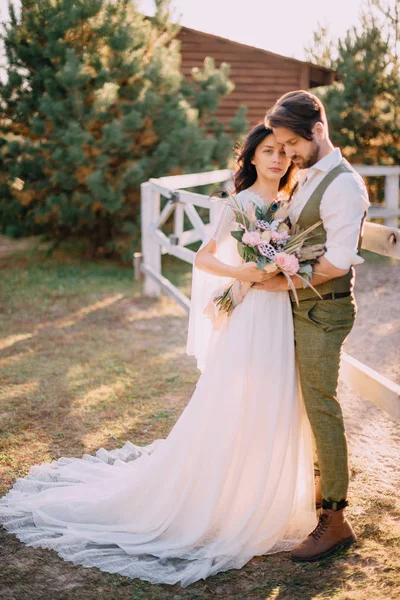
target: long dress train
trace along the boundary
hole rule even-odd
[[[141,448],[127,442],[121,449],[108,452],[101,448],[95,456],[85,455],[82,459],[66,458],[32,467],[28,475],[18,480],[12,489],[0,502],[0,522],[23,542],[31,546],[54,549],[66,561],[156,583],[186,585],[219,572],[241,567],[254,556],[288,550],[313,529],[316,522],[314,492],[311,433],[297,389],[291,307],[287,292],[275,293],[251,289],[225,325],[210,340],[202,372],[191,400],[166,439]],[[251,194],[242,193],[242,201],[251,198]]]

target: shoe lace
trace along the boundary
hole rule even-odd
[[[323,534],[327,531],[329,523],[329,515],[321,512],[318,523],[315,529],[311,532],[310,536],[312,536],[317,542]]]

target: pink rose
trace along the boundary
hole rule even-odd
[[[279,241],[284,240],[290,237],[289,233],[285,231],[281,232],[273,231],[271,231],[271,239],[274,241]]]
[[[245,232],[242,238],[242,243],[251,246],[255,247],[256,246],[262,242],[261,236],[260,236],[259,232],[255,231],[253,232]]]
[[[288,254],[283,252],[276,254],[276,263],[280,269],[286,272],[290,276],[295,275],[298,271],[300,267],[299,262],[297,258],[294,254]]]

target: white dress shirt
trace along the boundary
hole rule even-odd
[[[323,195],[320,207],[320,214],[327,236],[325,257],[332,264],[339,269],[348,270],[353,265],[361,264],[365,261],[357,254],[361,222],[363,217],[369,206],[368,194],[365,183],[359,174],[355,172],[339,174],[328,187]],[[294,196],[290,213],[292,223],[296,223],[302,210],[313,193],[326,174],[339,164],[342,159],[341,151],[336,148],[310,168],[299,171],[297,176],[299,184]]]

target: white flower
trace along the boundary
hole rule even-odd
[[[271,232],[269,231],[264,231],[261,235],[261,239],[265,242],[270,242],[271,238]]]
[[[284,222],[280,223],[277,229],[278,232],[280,233],[285,232],[289,232],[290,230],[289,228]]]
[[[271,273],[278,269],[276,263],[269,263],[271,264],[267,264],[264,268],[264,271],[268,273]]]
[[[276,231],[278,228],[281,222],[280,218],[279,220],[275,220],[270,223],[270,226],[271,230]]]

